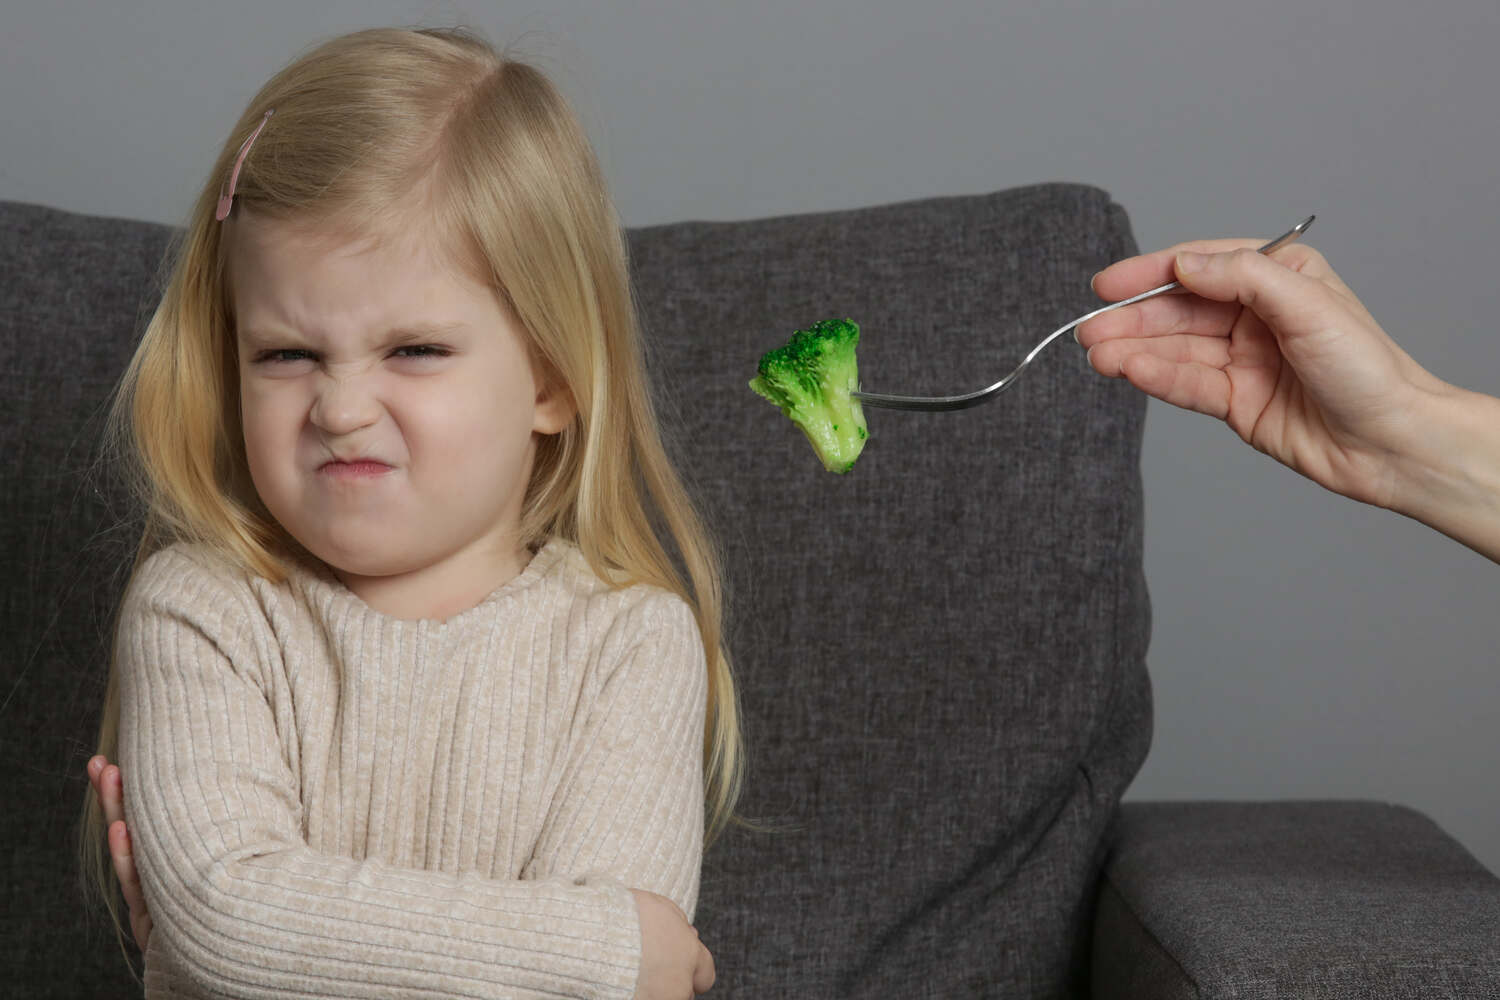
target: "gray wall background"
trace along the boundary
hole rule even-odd
[[[1467,388],[1500,394],[1496,260],[1500,6],[1492,0],[1310,0],[991,3],[980,0],[803,0],[448,3],[264,0],[254,3],[6,3],[0,35],[0,197],[178,225],[235,118],[262,81],[300,50],[330,34],[380,24],[472,24],[541,66],[570,94],[595,141],[626,225],[783,215],[1069,179],[1104,187],[1129,211],[1143,251],[1198,237],[1274,236],[1311,212],[1320,216],[1309,235],[1402,346],[1437,375]],[[1500,872],[1500,612],[1500,568],[1412,520],[1335,497],[1243,445],[1222,423],[1151,402],[1143,463],[1147,489],[1146,560],[1155,612],[1151,662],[1157,709],[1154,748],[1127,799],[1364,798],[1404,803],[1424,811]]]

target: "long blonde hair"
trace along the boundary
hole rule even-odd
[[[232,302],[226,279],[226,224],[214,220],[217,198],[242,143],[271,107],[276,110],[244,160],[233,199],[258,215],[337,238],[383,237],[421,220],[454,263],[494,290],[528,332],[535,356],[568,386],[578,413],[563,433],[541,439],[523,510],[521,532],[528,545],[556,536],[575,542],[597,575],[617,585],[647,583],[675,592],[693,608],[707,657],[709,700],[704,736],[705,844],[712,843],[734,816],[745,764],[735,688],[723,638],[724,599],[719,555],[665,451],[648,389],[622,231],[592,149],[567,102],[537,69],[501,55],[472,29],[382,29],[362,30],[323,42],[284,68],[262,87],[227,138],[183,232],[173,242],[164,294],[113,397],[104,452],[124,471],[145,515],[131,576],[151,553],[180,539],[211,546],[254,574],[279,582],[287,576],[290,539],[264,508],[250,482],[239,419]],[[90,787],[79,839],[85,883],[101,893],[123,943],[123,929],[101,811]],[[97,751],[116,760],[120,705],[113,654]]]

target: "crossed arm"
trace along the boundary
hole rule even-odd
[[[663,642],[684,642],[684,611],[653,621],[629,655],[614,667],[582,724],[586,736],[571,749],[567,776],[520,881],[458,876],[319,854],[307,846],[294,815],[296,785],[281,760],[271,710],[252,670],[226,662],[230,638],[195,635],[170,608],[136,609],[123,649],[121,749],[132,809],[129,829],[123,821],[126,795],[120,769],[97,757],[87,769],[109,824],[111,851],[131,915],[132,933],[162,967],[215,983],[227,991],[265,979],[288,985],[315,979],[325,991],[341,982],[385,984],[396,995],[458,988],[478,993],[539,990],[642,997],[683,997],[712,983],[713,961],[687,920],[696,898],[702,830],[701,749],[704,691],[698,683],[686,696],[696,712],[663,707],[661,718],[640,718],[617,707],[665,703],[653,665],[664,658]],[[188,741],[187,721],[201,703],[216,706],[210,717],[234,721],[206,747]],[[168,642],[141,641],[141,623],[174,630]],[[590,802],[633,802],[628,808],[595,809]],[[161,792],[181,788],[181,803]]]

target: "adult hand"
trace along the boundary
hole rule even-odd
[[[636,1000],[687,1000],[710,989],[715,980],[715,970],[712,956],[680,908],[669,898],[640,889],[632,889],[638,910],[642,941],[642,954],[635,996]]]
[[[1223,419],[1245,442],[1337,493],[1387,508],[1398,502],[1400,464],[1430,431],[1427,415],[1435,402],[1458,391],[1415,363],[1384,331],[1316,249],[1298,242],[1266,256],[1255,252],[1253,240],[1194,241],[1114,263],[1094,277],[1095,293],[1112,302],[1176,279],[1192,294],[1168,294],[1094,319],[1077,329],[1078,342],[1089,349],[1089,361],[1101,374],[1125,378],[1145,392],[1164,401]]]
[[[1262,256],[1248,240],[1195,241],[1117,262],[1095,276],[1094,289],[1105,301],[1121,300],[1177,278],[1189,294],[1168,294],[1097,317],[1076,330],[1094,368],[1109,377],[1123,377],[1154,398],[1223,419],[1244,441],[1334,492],[1411,516],[1500,563],[1500,399],[1451,385],[1430,374],[1395,344],[1317,250],[1300,242]]]
[[[138,872],[133,858],[131,842],[123,812],[123,785],[119,768],[110,764],[103,755],[97,755],[88,762],[87,771],[105,817],[109,850],[122,892],[128,907],[132,932],[138,947],[144,954],[152,929],[152,922],[141,887]]]

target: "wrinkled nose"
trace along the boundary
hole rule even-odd
[[[340,377],[327,376],[323,379],[310,414],[311,422],[328,435],[346,435],[375,423],[379,419],[380,406],[369,381],[356,375]]]

